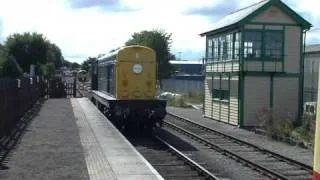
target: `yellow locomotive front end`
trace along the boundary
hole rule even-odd
[[[97,86],[99,91],[92,91],[92,99],[99,107],[109,119],[113,121],[117,126],[122,128],[143,127],[151,131],[155,127],[161,127],[163,123],[163,119],[166,114],[166,100],[156,98],[156,83],[157,76],[156,53],[150,48],[136,45],[124,47],[103,58],[94,65],[99,66],[95,82],[99,82]]]
[[[130,46],[120,50],[117,55],[116,72],[116,99],[122,100],[139,99],[154,99],[156,95],[156,74],[157,70],[156,65],[156,56],[155,52],[151,48],[140,46]]]

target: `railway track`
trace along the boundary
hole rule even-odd
[[[168,113],[164,123],[165,126],[177,131],[193,139],[206,145],[212,149],[216,150],[233,159],[247,166],[248,166],[266,176],[273,179],[286,179],[290,180],[297,179],[301,180],[306,179],[312,179],[312,167],[288,158],[267,150],[254,145],[231,136],[211,129],[187,119],[170,113]]]
[[[89,91],[88,90],[82,82],[78,82],[77,80],[77,92],[80,96],[81,97],[88,97],[89,95]]]
[[[146,159],[162,176],[164,179],[168,180],[172,179],[173,180],[205,180],[203,179],[213,180],[222,179],[214,175],[204,168],[170,145],[166,141],[155,135],[151,137],[144,136],[142,137],[126,137],[135,147]]]

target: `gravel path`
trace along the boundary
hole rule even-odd
[[[189,108],[181,108],[167,107],[167,111],[195,121],[208,127],[219,131],[233,136],[248,142],[264,148],[282,155],[287,157],[298,161],[308,165],[313,166],[313,154],[312,150],[304,149],[300,147],[291,145],[281,142],[272,140],[264,136],[256,134],[252,132],[239,128],[235,126],[220,122],[207,118],[202,118],[202,111]]]
[[[38,115],[33,120],[27,128],[22,138],[16,148],[9,155],[8,163],[4,164],[10,169],[0,170],[0,179],[5,180],[27,180],[64,179],[84,180],[89,179],[87,171],[86,165],[75,119],[69,99],[48,99],[43,105]]]

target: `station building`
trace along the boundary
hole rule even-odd
[[[261,122],[257,122],[257,114],[260,110],[267,109],[285,116],[289,113],[297,119],[302,111],[303,95],[303,69],[304,61],[303,52],[305,41],[305,32],[310,29],[311,24],[300,16],[280,0],[265,0],[239,10],[228,15],[216,23],[211,30],[200,34],[206,37],[205,85],[204,115],[207,117],[242,127],[259,126]]]

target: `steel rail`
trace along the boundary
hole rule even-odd
[[[201,137],[200,136],[185,129],[168,122],[164,122],[164,126],[165,125],[179,132],[181,132],[192,138],[197,140],[217,151],[236,159],[250,166],[271,178],[276,178],[286,180],[290,179],[289,178],[273,170],[271,170],[250,160],[244,158],[237,154],[230,151],[225,148],[224,148],[219,145],[213,143]]]
[[[186,163],[197,171],[198,171],[199,174],[205,176],[206,179],[211,180],[218,180],[219,178],[215,176],[215,175],[211,173],[200,165],[191,159],[175,148],[168,143],[166,141],[155,135],[154,136],[154,137],[170,149],[170,152],[173,153]]]
[[[167,111],[167,115],[169,115],[173,117],[181,120],[199,127],[199,128],[203,129],[207,131],[210,131],[219,135],[222,136],[226,137],[233,140],[254,148],[258,150],[259,151],[270,154],[274,157],[281,160],[289,163],[294,164],[298,166],[302,169],[310,172],[311,174],[313,171],[313,167],[295,160],[289,158],[279,154],[266,149],[258,146],[254,144],[244,141],[231,135],[220,132],[211,128],[205,126],[199,123],[193,121],[187,118],[176,115],[177,114],[169,113]]]

